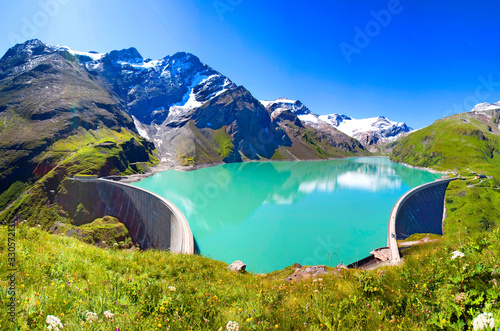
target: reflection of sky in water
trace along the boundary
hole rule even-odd
[[[394,170],[386,167],[382,167],[377,169],[376,173],[369,173],[359,168],[357,172],[349,171],[342,174],[337,177],[337,182],[340,186],[355,189],[365,190],[374,192],[385,189],[397,189],[401,187],[402,183],[400,177],[396,175]]]
[[[319,238],[331,238],[330,252],[335,253],[335,261],[352,261],[365,257],[374,246],[385,244],[386,230],[389,213],[397,199],[410,188],[437,179],[436,175],[389,162],[387,158],[353,158],[340,160],[291,162],[254,162],[225,165],[188,172],[167,171],[153,176],[135,184],[165,197],[177,205],[186,216],[202,254],[230,263],[237,259],[243,260],[251,271],[266,272],[286,267],[296,262],[315,261],[319,264],[331,265],[333,261],[318,259],[314,255],[318,248]],[[329,251],[322,251],[321,257],[328,256]]]
[[[398,189],[402,187],[402,182],[401,178],[394,169],[386,166],[371,167],[368,162],[368,166],[358,167],[354,171],[347,169],[343,171],[328,173],[318,177],[313,180],[300,182],[296,192],[291,192],[291,195],[287,197],[274,193],[264,202],[279,204],[292,204],[294,201],[294,196],[308,195],[314,192],[325,192],[330,193],[338,189],[354,189],[374,192],[387,189]]]

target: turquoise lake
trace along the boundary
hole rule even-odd
[[[272,162],[256,162],[228,164],[186,172],[170,170],[156,174],[133,185],[149,190],[170,200],[184,213],[190,225],[200,254],[228,263],[241,259],[247,265],[247,270],[256,273],[265,273],[284,268],[293,264],[335,266],[340,263],[349,264],[369,255],[371,250],[386,245],[388,219],[393,206],[400,196],[412,188],[442,177],[440,175],[390,162],[386,157],[340,159],[323,161]]]

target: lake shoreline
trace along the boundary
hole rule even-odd
[[[432,173],[438,174],[449,175],[454,173],[449,171],[444,171],[436,170],[432,168],[426,167],[416,166],[402,162],[398,162],[390,160],[390,162],[403,165],[411,168],[416,169],[428,171]]]
[[[229,164],[217,168],[214,163],[188,167],[178,167],[161,165],[154,168],[156,172],[168,169],[179,169],[183,171],[169,171],[148,179],[136,185],[168,198],[184,212],[193,218],[190,223],[194,235],[202,249],[202,255],[209,253],[213,259],[229,263],[239,259],[247,264],[249,271],[256,273],[267,273],[284,268],[296,262],[306,265],[330,265],[334,262],[324,258],[328,252],[335,252],[340,263],[346,264],[370,256],[369,251],[386,244],[388,213],[393,206],[389,200],[397,200],[411,185],[431,182],[441,176],[425,170],[407,168],[389,161],[386,156],[372,156],[318,160],[275,162],[271,160]],[[251,238],[262,238],[251,233],[288,233],[289,229],[294,229],[286,238],[302,235],[303,220],[309,218],[311,225],[319,226],[322,230],[309,233],[304,237],[296,238],[293,242],[303,240],[308,249],[299,249],[288,264],[272,266],[270,261],[261,264],[259,255],[254,256],[243,249],[255,245]],[[368,215],[359,212],[355,223],[362,226],[341,230],[361,234],[369,227],[374,227],[368,234],[369,239],[352,253],[343,237],[337,237],[338,230],[330,233],[344,219],[352,218],[358,198],[366,195],[367,200],[376,202],[377,209]],[[231,246],[241,246],[241,253],[226,256],[224,251],[212,250],[213,242],[220,242],[225,231],[234,231],[224,237],[241,238]],[[324,213],[334,201],[341,201],[350,207]],[[273,215],[270,208],[279,208],[280,221],[267,221],[267,215]],[[389,190],[394,197],[390,199],[384,199],[374,191]],[[280,242],[280,246],[289,243],[284,240],[278,241],[266,237],[264,247],[272,242]],[[247,208],[227,209],[242,203],[249,204]],[[210,212],[215,214],[216,223],[212,221]],[[208,168],[199,172],[188,171],[201,168]],[[311,207],[315,210],[314,217],[308,211]],[[300,209],[289,213],[296,204]],[[313,201],[322,207],[313,208]],[[341,193],[342,199],[332,199]],[[284,252],[292,251],[297,246],[293,246]],[[362,223],[373,217],[369,224]],[[271,189],[266,193],[262,191],[267,188]],[[247,179],[243,173],[250,174]],[[232,193],[225,197],[230,189]],[[205,224],[212,224],[208,229]],[[227,227],[222,224],[232,225]]]
[[[213,167],[231,163],[219,162],[214,162],[212,163],[208,163],[200,164],[189,166],[184,166],[172,164],[160,164],[149,168],[145,173],[129,175],[125,176],[113,176],[112,178],[120,181],[126,183],[132,183],[139,182],[158,173],[170,170],[185,172],[193,171],[205,168]],[[290,159],[274,160],[245,160],[241,162],[233,162],[236,163],[242,163],[265,162],[309,162],[326,161],[347,159],[356,158],[387,158],[389,156],[375,155],[373,156],[355,156],[336,158],[319,159],[295,160]],[[427,170],[433,172],[429,169],[421,168],[423,170]],[[410,167],[414,167],[409,165],[408,165]]]

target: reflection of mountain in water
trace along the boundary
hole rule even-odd
[[[137,184],[166,197],[177,205],[185,214],[193,229],[200,228],[208,231],[231,224],[237,224],[244,221],[263,204],[292,204],[315,192],[332,192],[336,190],[360,190],[374,192],[385,190],[401,189],[403,183],[410,188],[435,179],[436,175],[389,162],[387,158],[357,158],[326,161],[273,162],[257,162],[230,164],[188,172],[169,171],[157,174]]]

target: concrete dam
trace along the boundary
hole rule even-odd
[[[194,239],[188,223],[184,215],[176,206],[166,199],[151,192],[126,184],[104,179],[77,177],[70,180],[67,189],[73,204],[77,203],[82,204],[89,214],[88,219],[94,219],[106,216],[112,216],[118,218],[128,230],[134,242],[144,249],[152,248],[179,253],[194,254]]]
[[[400,198],[394,206],[391,212],[389,221],[387,245],[390,251],[390,255],[389,259],[394,262],[398,262],[400,258],[397,241],[405,239],[416,233],[430,233],[443,235],[443,220],[445,215],[444,206],[445,193],[449,183],[457,178],[450,179],[445,179],[421,185],[409,191]]]

